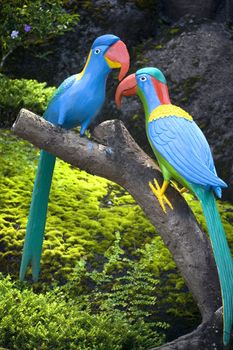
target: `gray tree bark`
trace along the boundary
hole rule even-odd
[[[220,291],[216,267],[210,243],[206,235],[200,228],[192,212],[181,195],[174,188],[168,187],[167,196],[173,204],[174,210],[168,209],[168,213],[164,214],[157,200],[152,193],[147,183],[155,178],[162,184],[162,176],[157,166],[142,150],[135,142],[121,122],[117,120],[106,121],[95,128],[92,139],[81,137],[73,131],[67,131],[55,126],[29,111],[22,109],[12,128],[13,132],[36,146],[45,150],[71,164],[92,174],[104,177],[121,185],[132,195],[156,228],[172,255],[184,279],[198,306],[202,316],[202,323],[195,331],[159,348],[164,350],[175,349],[191,350],[222,349],[222,320],[220,307],[221,303]],[[210,342],[214,342],[217,347],[213,347]]]

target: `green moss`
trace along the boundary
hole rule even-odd
[[[184,97],[179,100],[182,102],[188,102],[188,98],[186,97]]]
[[[157,1],[153,0],[134,0],[135,4],[141,9],[157,10],[155,9],[157,9]]]
[[[201,76],[193,76],[183,81],[181,85],[182,85],[182,88],[185,94],[185,97],[188,98],[190,97],[192,93],[196,90],[197,86],[197,84],[204,81],[204,78]]]
[[[162,44],[158,44],[153,47],[157,50],[161,50],[160,49],[164,48],[164,45]]]
[[[204,83],[205,80],[204,77],[197,75],[199,76],[193,76],[183,80],[182,82],[177,85],[173,86],[173,95],[175,96],[179,96],[179,102],[183,102],[183,103],[185,106],[195,92],[199,89],[200,85],[200,84]]]
[[[51,191],[42,260],[42,279],[52,280],[50,279],[63,280],[67,275],[67,269],[72,270],[80,258],[84,256],[94,259],[97,254],[101,256],[113,241],[117,231],[122,235],[122,243],[132,255],[134,250],[147,242],[150,242],[155,233],[154,229],[130,195],[120,187],[102,178],[89,175],[82,171],[75,169],[68,164],[57,159]],[[1,161],[0,178],[1,193],[0,202],[0,245],[1,249],[0,258],[1,271],[8,271],[14,274],[18,273],[20,259],[35,173],[38,156],[38,152],[29,144],[18,139],[9,132],[0,132],[0,157]]]
[[[180,28],[176,27],[174,27],[170,29],[169,32],[171,35],[175,35],[179,33],[180,33]]]
[[[170,314],[173,320],[179,317],[185,317],[186,322],[191,324],[198,319],[198,313],[196,305],[188,291],[182,278],[178,272],[172,257],[153,227],[134,200],[124,189],[113,183],[102,178],[90,175],[71,166],[58,159],[55,170],[51,192],[42,258],[40,283],[45,282],[51,285],[52,280],[62,284],[76,272],[75,268],[83,258],[92,269],[100,269],[106,259],[104,254],[113,243],[117,234],[121,236],[120,245],[127,257],[131,259],[139,259],[145,266],[145,270],[150,271],[159,282],[156,288],[156,295],[159,301],[160,312],[165,315],[165,320],[171,323]],[[1,190],[0,203],[0,261],[1,271],[5,273],[9,272],[13,275],[18,276],[22,249],[38,156],[38,151],[32,145],[17,138],[8,131],[0,130],[0,186]],[[231,247],[233,242],[231,235],[233,216],[233,205],[219,203],[220,210]],[[189,194],[185,196],[201,224],[205,226],[204,220],[199,203]],[[145,252],[139,255],[140,248]]]
[[[0,125],[7,126],[11,126],[16,116],[21,108],[26,108],[31,110],[36,113],[41,114],[43,113],[51,97],[55,90],[55,87],[47,87],[46,83],[40,83],[35,80],[21,79],[11,79],[4,75],[0,73]]]
[[[73,300],[67,300],[67,295],[60,289],[56,289],[43,294],[36,294],[29,288],[18,286],[8,278],[3,279],[0,274],[0,346],[8,349],[23,350],[47,350],[51,349],[62,350],[140,350],[154,346],[159,346],[164,340],[164,336],[161,332],[161,326],[159,332],[141,318],[137,319],[130,319],[124,311],[113,309],[91,311],[89,306],[85,300],[80,296],[76,295],[75,303]]]

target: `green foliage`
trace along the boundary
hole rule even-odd
[[[42,114],[46,107],[56,88],[50,87],[46,87],[46,83],[40,83],[35,80],[19,79],[11,79],[7,77],[0,73],[0,124],[10,126],[17,115],[19,111],[22,107],[29,109],[38,114]]]
[[[143,301],[144,295],[141,285],[145,288],[148,301],[154,314],[147,317],[155,323],[162,319],[170,323],[175,320],[185,319],[185,323],[191,325],[199,319],[197,308],[182,278],[178,272],[172,257],[153,227],[130,195],[123,189],[117,185],[102,178],[92,176],[61,161],[57,160],[50,197],[49,210],[43,249],[40,282],[37,287],[39,291],[42,287],[41,282],[51,286],[52,281],[63,285],[68,281],[71,294],[90,296],[88,300],[93,300],[92,308],[107,310],[115,303],[117,309],[121,310],[121,303],[125,302],[130,313],[134,312],[135,308],[134,299]],[[21,254],[35,173],[38,156],[38,151],[30,144],[15,137],[10,132],[0,130],[0,186],[1,190],[0,203],[0,266],[2,272],[18,276]],[[229,203],[223,204],[219,203],[220,210],[226,232],[232,249],[232,207]],[[187,200],[197,215],[199,221],[204,224],[204,219],[197,201],[190,195],[186,195]],[[148,312],[146,302],[136,312]],[[119,242],[115,242],[116,236]]]
[[[42,294],[35,294],[31,289],[19,287],[8,278],[0,278],[0,346],[6,347],[15,350],[27,350],[36,349],[45,350],[49,349],[64,350],[141,350],[161,344],[163,337],[158,334],[155,330],[152,331],[148,324],[141,319],[133,321],[128,319],[125,313],[121,311],[111,310],[92,313],[87,303],[77,297],[75,302],[66,300],[66,295],[58,289]]]
[[[174,27],[169,30],[169,31],[171,35],[175,35],[179,33],[180,32],[180,28],[178,27]]]
[[[105,263],[97,270],[92,268],[83,259],[79,261],[71,279],[63,288],[70,297],[75,299],[77,295],[82,295],[85,300],[87,300],[89,306],[94,310],[98,309],[104,311],[115,310],[123,310],[129,320],[136,320],[141,318],[148,321],[151,326],[158,326],[158,323],[151,322],[152,316],[156,314],[156,291],[159,281],[155,278],[154,273],[148,267],[148,260],[150,260],[150,250],[138,249],[136,253],[137,259],[129,259],[120,245],[121,239],[120,235],[116,233],[116,239],[103,256],[106,258]],[[159,327],[166,327],[165,324],[159,323]]]
[[[156,296],[159,300],[159,313],[163,313],[162,308],[173,315],[178,314],[187,317],[193,322],[193,318],[197,311],[191,296],[187,291],[183,280],[177,271],[172,257],[153,227],[130,195],[123,189],[107,180],[89,175],[57,159],[51,192],[42,258],[40,281],[50,284],[54,282],[64,283],[76,275],[75,268],[80,260],[85,259],[87,266],[91,266],[90,271],[95,270],[100,271],[106,260],[105,253],[115,240],[116,234],[121,237],[120,247],[126,255],[122,261],[117,260],[117,274],[119,269],[130,264],[125,260],[126,256],[133,261],[138,260],[149,268],[144,272],[151,272],[156,280]],[[9,132],[0,131],[0,185],[1,189],[0,204],[0,261],[1,271],[5,273],[9,272],[17,277],[19,269],[21,254],[35,173],[38,153],[29,143],[18,139]],[[145,253],[140,253],[139,249],[145,249]],[[123,277],[121,273],[118,277]]]
[[[20,46],[27,47],[32,44],[44,42],[53,37],[64,34],[67,31],[71,29],[71,27],[77,24],[79,16],[77,14],[69,13],[64,9],[62,0],[22,0],[3,0],[0,5],[0,19],[1,17],[0,27],[1,37],[0,35],[1,59],[0,67],[3,66],[7,57],[16,47]]]
[[[58,159],[55,170],[51,192],[48,216],[42,260],[42,279],[49,281],[54,280],[64,281],[72,271],[80,257],[86,257],[94,261],[101,260],[104,253],[115,239],[116,231],[122,235],[122,245],[132,256],[137,248],[150,241],[154,235],[155,231],[133,199],[128,193],[118,186],[104,179],[88,175],[84,172],[74,168]],[[9,132],[0,132],[0,158],[1,162],[0,175],[1,194],[0,199],[0,264],[2,271],[8,271],[14,274],[18,274],[19,260],[22,247],[36,167],[38,152],[29,144],[16,138]]]
[[[144,9],[155,10],[157,7],[157,1],[153,0],[134,0],[135,3],[139,8]]]
[[[164,46],[161,44],[158,44],[153,47],[157,50],[159,50],[163,49]]]

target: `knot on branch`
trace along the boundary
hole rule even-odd
[[[98,125],[94,130],[93,135],[96,140],[101,143],[108,146],[115,147],[117,144],[117,147],[123,147],[124,149],[129,148],[136,148],[138,152],[142,150],[140,148],[137,144],[134,139],[133,139],[124,125],[122,121],[115,119],[116,120],[111,120],[105,121]]]

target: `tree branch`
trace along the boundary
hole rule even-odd
[[[178,338],[173,341],[156,348],[150,349],[151,350],[188,350],[186,349],[193,350],[222,350],[224,347],[224,350],[230,350],[232,349],[231,345],[223,347],[222,338],[222,326],[223,328],[222,319],[222,307],[216,311],[211,319],[203,323],[199,326],[192,332]]]
[[[162,184],[162,176],[157,166],[142,150],[135,142],[121,122],[117,120],[107,121],[96,127],[93,135],[95,140],[90,140],[85,137],[81,137],[73,131],[69,131],[56,127],[29,111],[22,109],[12,129],[15,134],[29,141],[38,147],[42,148],[69,163],[92,174],[104,177],[121,185],[132,195],[154,225],[157,231],[172,254],[177,266],[181,273],[200,310],[204,323],[208,321],[213,317],[214,313],[221,305],[220,291],[217,272],[210,244],[206,235],[200,228],[192,212],[181,195],[170,186],[167,191],[168,198],[173,202],[174,210],[168,209],[168,215],[164,214],[149,187],[148,182],[155,178]]]
[[[6,54],[2,56],[0,63],[0,71],[2,69],[6,61],[6,60],[10,54],[14,51],[15,47],[14,49],[10,49]]]

